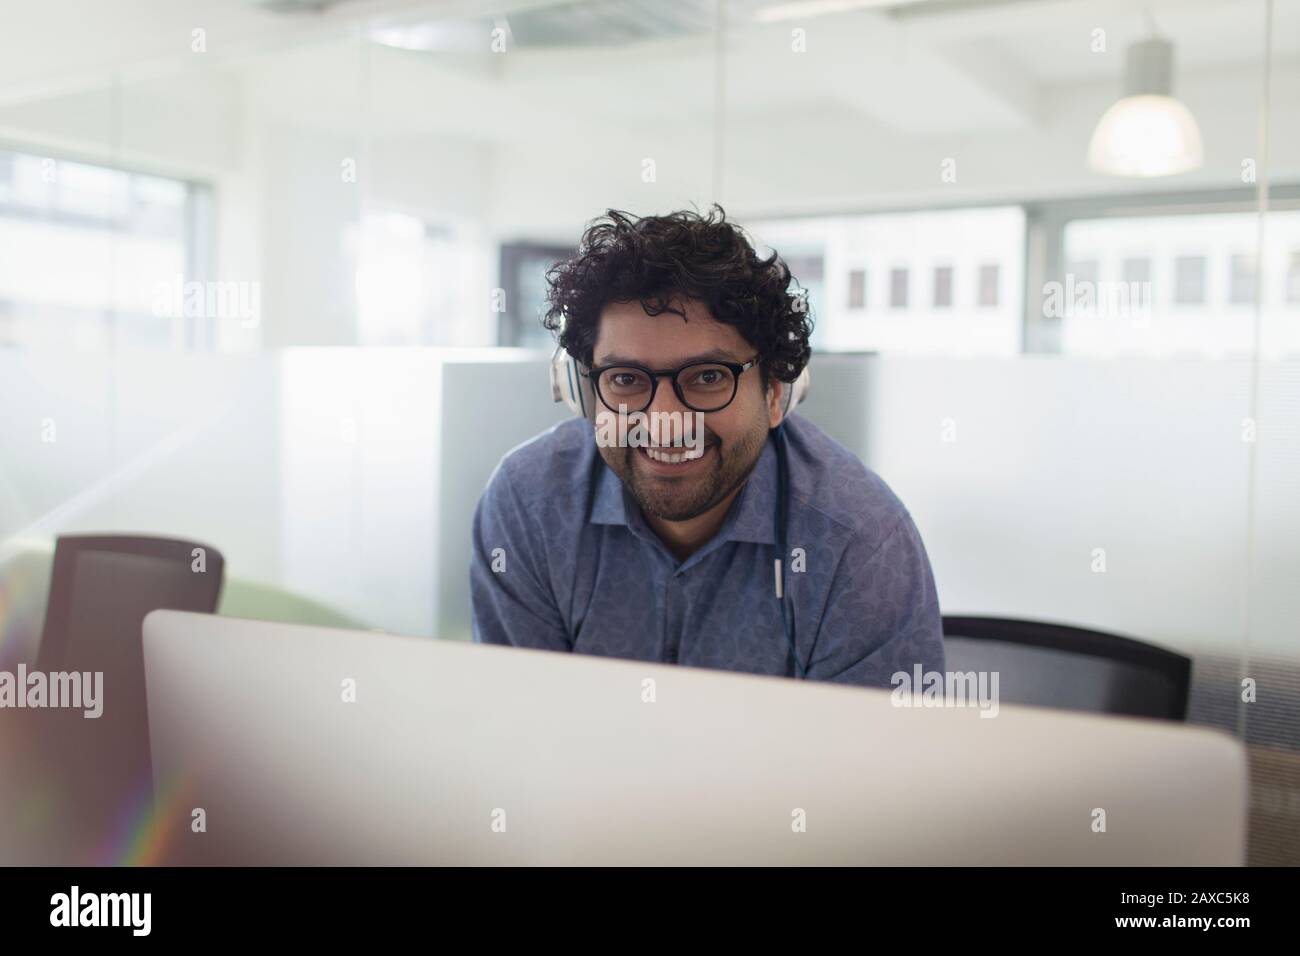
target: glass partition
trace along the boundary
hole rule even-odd
[[[94,529],[206,540],[228,559],[223,613],[468,639],[468,518],[500,455],[566,416],[549,398],[546,362],[554,343],[538,322],[549,266],[574,250],[585,224],[610,208],[644,215],[720,203],[763,249],[779,252],[806,293],[816,325],[808,416],[861,457],[907,504],[927,545],[945,614],[1043,620],[1132,637],[1193,659],[1189,721],[1230,731],[1251,745],[1251,863],[1300,863],[1300,589],[1300,455],[1300,7],[1271,0],[1163,0],[1145,14],[1128,2],[780,2],[772,0],[340,4],[316,15],[267,4],[212,4],[201,19],[156,0],[152,31],[105,18],[105,45],[68,37],[48,11],[7,12],[0,64],[0,664],[30,657],[38,641],[54,537]],[[1130,54],[1169,65],[1170,101],[1134,126]]]

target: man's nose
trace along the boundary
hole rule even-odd
[[[681,427],[674,427],[674,419],[679,426],[685,416],[693,413],[679,400],[670,378],[661,378],[650,406],[645,410],[652,439],[655,444],[675,444]]]

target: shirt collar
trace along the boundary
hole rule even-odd
[[[769,545],[774,543],[774,526],[776,502],[777,465],[775,448],[770,438],[765,444],[758,461],[729,512],[714,541],[742,541]],[[590,520],[594,524],[623,525],[632,528],[645,527],[644,520],[634,499],[626,491],[620,478],[598,457],[598,473]]]
[[[591,516],[591,523],[600,524],[627,525],[625,506],[623,483],[597,453],[597,482]]]

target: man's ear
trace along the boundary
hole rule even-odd
[[[775,428],[782,421],[782,405],[789,385],[774,378],[769,385],[766,396],[769,415],[769,428]]]

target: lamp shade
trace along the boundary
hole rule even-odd
[[[1095,171],[1120,176],[1151,177],[1175,174],[1201,167],[1203,159],[1201,137],[1196,121],[1186,106],[1171,96],[1146,94],[1126,97],[1116,102],[1103,114],[1091,138],[1088,154],[1089,165]]]
[[[1129,47],[1126,68],[1126,95],[1108,108],[1099,121],[1089,144],[1088,165],[1095,171],[1118,176],[1152,177],[1175,174],[1197,168],[1203,163],[1203,153],[1200,132],[1194,117],[1185,105],[1171,95],[1173,60],[1172,45],[1163,39],[1151,39]]]

